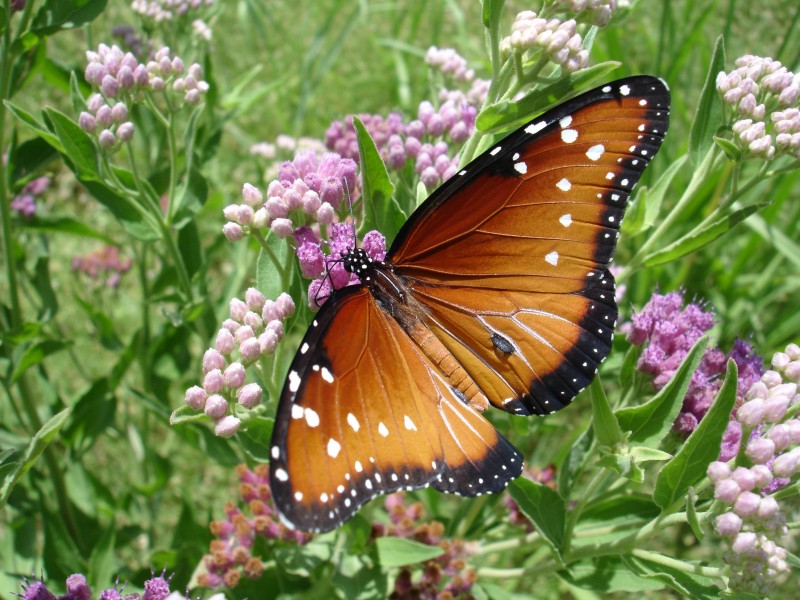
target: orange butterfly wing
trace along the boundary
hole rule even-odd
[[[316,317],[291,366],[276,419],[270,460],[272,491],[283,518],[290,526],[308,531],[329,531],[344,522],[364,503],[381,493],[432,486],[438,490],[472,496],[499,491],[522,471],[522,458],[485,418],[459,399],[443,376],[394,319],[385,312],[366,288],[350,287],[331,297]]]
[[[425,323],[435,333],[493,405],[516,414],[546,414],[564,407],[591,379],[599,364],[609,353],[617,316],[613,278],[608,271],[629,193],[660,146],[668,125],[669,92],[661,80],[645,76],[623,79],[568,101],[501,141],[434,193],[405,224],[387,256],[428,313]]]

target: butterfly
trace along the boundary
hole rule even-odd
[[[290,366],[279,401],[271,444],[270,474],[273,497],[284,524],[312,533],[332,530],[352,517],[363,504],[380,494],[429,487],[444,492],[469,496],[500,492],[523,471],[523,457],[482,414],[490,405],[514,415],[547,415],[564,407],[589,383],[610,350],[617,316],[614,279],[608,269],[630,193],[663,141],[669,121],[669,93],[664,81],[648,76],[636,76],[609,83],[571,99],[536,118],[491,147],[436,190],[405,222],[382,262],[372,260],[358,247],[343,257],[345,268],[362,281],[335,291],[316,314]]]

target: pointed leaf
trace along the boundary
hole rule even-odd
[[[563,565],[562,550],[566,533],[566,501],[554,490],[544,485],[525,478],[518,478],[511,483],[509,491],[523,513],[532,523],[540,534],[548,543],[557,561]]]
[[[444,552],[442,548],[421,543],[410,539],[388,536],[378,538],[376,542],[380,563],[385,568],[399,567],[424,562],[441,556]]]
[[[371,230],[379,230],[386,238],[387,247],[391,247],[391,243],[407,217],[392,196],[394,188],[389,178],[387,170],[374,142],[360,119],[353,117],[353,123],[357,136],[361,168],[364,208],[364,221],[358,233],[363,234]]]
[[[36,342],[25,348],[15,366],[10,379],[10,383],[15,383],[24,372],[29,368],[42,362],[50,355],[60,351],[72,345],[72,342],[52,339],[45,339]]]
[[[657,221],[661,206],[674,176],[685,167],[688,155],[684,154],[672,163],[661,175],[651,188],[640,188],[633,203],[631,215],[626,217],[622,226],[624,234],[633,235],[649,230]]]
[[[69,216],[37,216],[31,219],[23,221],[22,224],[25,228],[42,232],[51,233],[58,233],[99,240],[110,245],[115,245],[114,240],[102,232],[92,228],[82,221]]]
[[[708,344],[708,337],[702,337],[693,346],[671,380],[649,401],[642,405],[618,410],[616,414],[623,431],[630,431],[629,441],[655,447],[669,433],[678,414],[693,374],[697,368]]]
[[[698,165],[713,143],[713,137],[723,123],[722,102],[716,87],[716,79],[718,74],[725,69],[725,49],[724,38],[720,35],[717,39],[696,112],[692,124],[689,136],[689,156],[693,165]]]
[[[613,448],[624,443],[625,437],[620,427],[616,417],[609,406],[607,398],[600,382],[599,377],[595,377],[589,388],[593,414],[593,426],[596,438],[599,444],[608,448]]]
[[[657,477],[653,497],[654,501],[664,510],[685,496],[689,488],[697,483],[705,476],[708,465],[719,456],[721,441],[730,419],[731,412],[736,401],[737,383],[737,367],[733,360],[729,360],[725,379],[713,403],[706,414],[675,456],[663,466]]]

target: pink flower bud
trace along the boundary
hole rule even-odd
[[[138,64],[133,71],[133,75],[135,84],[140,87],[146,87],[149,83],[149,73],[144,65]]]
[[[222,324],[222,328],[227,329],[231,334],[235,334],[235,333],[241,325],[233,319],[228,318],[224,320]]]
[[[119,85],[123,89],[129,89],[133,87],[135,83],[133,72],[130,68],[126,66],[122,66],[119,70],[116,76],[117,81]]]
[[[254,212],[253,208],[246,204],[238,205],[236,217],[236,222],[243,226],[247,226],[251,224],[254,217]]]
[[[773,423],[777,423],[783,419],[789,406],[789,397],[781,395],[776,395],[769,398],[765,401],[765,407],[764,418],[766,422]]]
[[[202,98],[201,93],[198,89],[194,89],[187,91],[184,97],[185,102],[190,105],[196,105],[200,102]]]
[[[242,190],[242,195],[245,202],[252,207],[255,208],[261,204],[263,200],[262,193],[254,186],[248,183],[245,183]]]
[[[263,229],[269,225],[269,215],[265,208],[262,207],[255,211],[252,222],[252,227],[259,229]]]
[[[119,84],[115,78],[112,75],[108,74],[103,77],[101,84],[101,90],[104,95],[111,98],[116,97],[119,93]]]
[[[738,496],[733,506],[734,511],[740,516],[744,518],[751,517],[757,513],[761,498],[756,494],[748,491],[744,491]]]
[[[772,388],[783,383],[782,376],[777,372],[772,370],[768,370],[762,375],[761,380],[768,388]]]
[[[800,359],[800,345],[792,343],[792,344],[787,345],[785,351],[791,360],[796,360]]]
[[[171,68],[174,73],[179,74],[183,73],[185,68],[184,64],[180,57],[177,56],[172,59]]]
[[[779,512],[779,506],[777,501],[771,496],[767,496],[760,499],[760,501],[757,513],[759,518],[768,521],[774,518]]]
[[[85,131],[89,133],[93,133],[96,129],[97,125],[95,117],[88,112],[82,111],[79,116],[78,123],[81,128]]]
[[[275,302],[278,310],[280,314],[280,318],[284,320],[293,314],[295,309],[295,304],[291,296],[287,293],[283,291],[278,297]]]
[[[237,389],[243,386],[246,378],[246,372],[244,366],[238,362],[234,362],[229,365],[224,372],[223,375],[225,385],[230,388]]]
[[[241,300],[237,298],[230,299],[229,308],[229,313],[231,318],[240,323],[242,323],[246,314],[248,309],[246,304]]]
[[[269,197],[265,203],[265,207],[269,215],[272,219],[283,218],[287,217],[289,211],[288,207],[281,197]]]
[[[250,383],[239,389],[237,393],[237,397],[239,404],[246,408],[251,409],[258,405],[262,398],[262,389],[257,383]]]
[[[797,393],[798,387],[796,383],[793,383],[782,383],[772,387],[769,390],[769,397],[779,396],[777,395],[786,396],[787,398],[791,398]]]
[[[222,373],[219,369],[213,369],[204,375],[203,388],[208,394],[216,394],[220,392],[224,385],[224,381]]]
[[[790,427],[785,424],[776,424],[766,433],[766,437],[773,441],[777,452],[781,452],[792,444],[792,436]]]
[[[269,355],[275,352],[279,339],[272,330],[267,330],[260,335],[258,339],[262,355]]]
[[[263,294],[258,289],[251,287],[245,291],[245,301],[247,306],[251,311],[260,312],[262,309],[266,300]]]
[[[275,302],[271,300],[266,300],[262,309],[261,315],[263,320],[267,322],[281,318],[281,314]]]
[[[755,475],[756,481],[756,488],[762,488],[767,486],[773,481],[773,475],[771,470],[768,466],[761,464],[751,466],[750,471]]]
[[[422,182],[429,190],[435,187],[439,182],[440,177],[438,171],[432,166],[428,166],[430,167],[425,168],[420,175],[420,178]]]
[[[259,341],[254,337],[245,340],[241,343],[239,349],[241,358],[244,363],[249,364],[260,358],[261,353]]]
[[[101,94],[96,93],[91,95],[87,101],[87,108],[91,113],[96,114],[100,107],[105,106],[105,101]]]
[[[241,226],[236,223],[228,222],[223,226],[222,231],[225,236],[230,242],[234,242],[240,240],[243,235],[243,231]]]
[[[800,458],[800,448],[795,448],[793,451],[777,456],[774,461],[772,467],[773,472],[776,477],[791,477],[798,471],[798,461]]]
[[[736,554],[748,555],[753,553],[757,548],[757,535],[753,532],[743,532],[738,534],[732,544],[732,549]]]
[[[114,134],[109,129],[105,129],[99,134],[98,139],[99,143],[102,148],[107,149],[112,148],[114,145],[116,140]]]
[[[302,195],[292,189],[288,189],[285,193],[283,197],[283,201],[289,211],[301,209],[303,205],[303,199]]]
[[[114,122],[121,123],[125,121],[128,117],[128,110],[125,104],[121,102],[117,102],[111,109],[111,115]]]
[[[756,381],[758,382],[753,383],[749,389],[746,394],[746,399],[751,400],[756,398],[765,399],[769,396],[769,390],[765,384],[760,381]]]
[[[321,206],[321,201],[319,195],[314,190],[309,190],[304,193],[302,201],[303,211],[307,214],[312,215],[317,213]]]
[[[743,522],[739,516],[732,512],[726,512],[716,517],[716,528],[718,533],[722,536],[729,537],[738,534],[741,529]]]
[[[121,141],[126,142],[131,140],[134,134],[134,127],[133,123],[128,121],[123,123],[118,126],[117,131],[118,136]]]
[[[246,340],[255,337],[255,333],[251,327],[246,325],[242,325],[233,333],[237,341],[240,344]]]
[[[763,422],[765,406],[765,401],[759,398],[754,398],[754,399],[744,403],[738,410],[737,415],[738,420],[745,426],[751,428],[755,427]]]
[[[189,68],[188,74],[194,78],[199,81],[203,78],[203,71],[201,66],[197,63],[193,63]]]
[[[269,322],[266,326],[266,330],[271,331],[275,334],[277,339],[281,339],[284,334],[284,329],[282,321],[278,320],[274,320]]]
[[[284,218],[279,218],[273,220],[271,224],[271,229],[278,237],[282,238],[286,238],[291,236],[293,231],[292,223],[290,219]]]
[[[752,461],[757,464],[763,464],[769,461],[774,455],[775,449],[775,445],[772,440],[764,438],[760,438],[756,439],[752,439],[748,442],[746,450],[746,456]]]
[[[102,64],[95,62],[90,62],[85,69],[85,78],[88,83],[98,86],[100,85],[103,79],[108,73],[107,69]]]
[[[114,121],[113,117],[112,110],[108,105],[103,105],[98,108],[96,115],[96,119],[99,124],[104,127],[110,126]]]
[[[220,419],[215,426],[215,434],[219,437],[232,437],[238,430],[241,423],[240,419],[231,415],[229,415]]]
[[[231,204],[223,207],[223,214],[225,218],[229,221],[234,221],[237,219],[239,212],[239,205],[235,204]]]
[[[755,488],[756,480],[756,476],[749,469],[742,467],[737,467],[735,471],[732,473],[731,477],[739,486],[742,491],[750,491]]]
[[[216,349],[220,354],[228,355],[236,348],[236,341],[231,331],[227,328],[223,328],[218,331],[215,342]],[[220,366],[219,368],[224,368]],[[238,323],[237,328],[238,330]]]
[[[258,332],[262,330],[264,326],[264,322],[259,314],[249,309],[244,318],[244,324],[250,327],[254,332]]]
[[[163,91],[165,86],[165,82],[161,77],[155,76],[150,79],[149,84],[152,91],[158,92]]]
[[[733,504],[741,491],[737,483],[731,479],[723,479],[715,483],[715,498],[716,498],[729,504]]]
[[[208,395],[204,389],[196,385],[186,390],[185,401],[187,405],[196,410],[200,410],[204,409]]]

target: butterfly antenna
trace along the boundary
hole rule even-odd
[[[353,205],[348,183],[346,178],[343,178],[343,182],[347,198],[348,206],[351,218],[353,238],[353,249],[357,248],[357,241],[355,219],[353,209]]]

